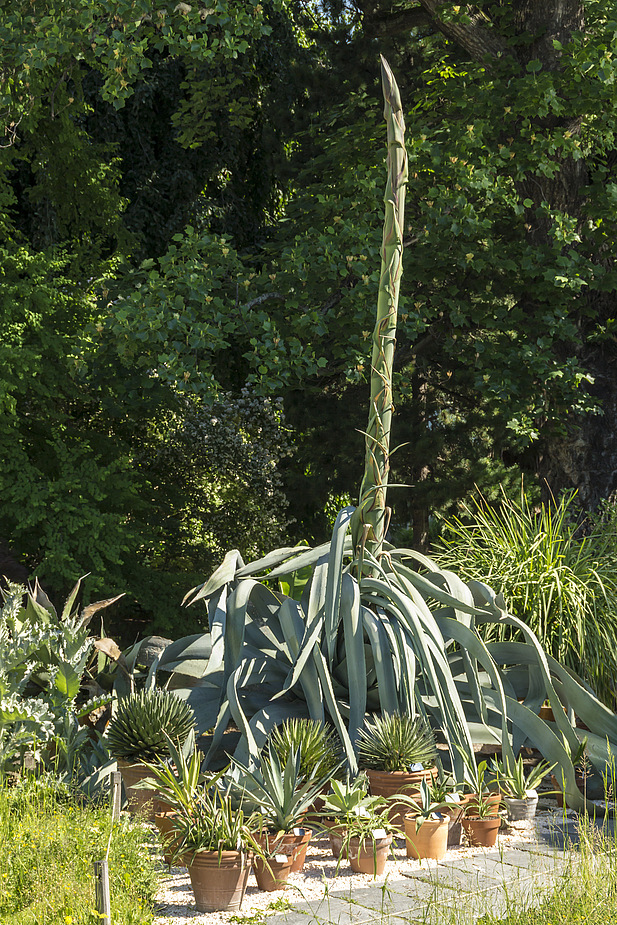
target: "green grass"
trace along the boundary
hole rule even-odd
[[[109,808],[81,807],[47,778],[42,780],[23,780],[10,789],[0,783],[0,922],[4,925],[92,925],[100,921],[96,913],[92,863],[105,857],[111,826]],[[123,817],[113,828],[109,857],[109,869],[112,921],[124,925],[149,925],[152,921],[152,902],[157,880],[156,867],[149,848],[150,832]]]

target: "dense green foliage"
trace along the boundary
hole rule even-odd
[[[431,511],[450,507],[476,483],[490,496],[498,482],[515,483],[521,468],[547,476],[554,490],[575,485],[583,507],[593,507],[615,488],[612,363],[615,275],[614,0],[531,10],[512,3],[484,3],[481,14],[424,0],[410,7],[223,0],[213,8],[169,1],[154,13],[146,2],[83,0],[66,9],[45,0],[19,1],[0,24],[0,111],[5,135],[0,154],[0,456],[0,538],[57,593],[89,571],[89,593],[128,590],[123,616],[144,615],[172,635],[187,627],[179,609],[182,593],[232,545],[251,558],[283,540],[285,533],[322,541],[335,499],[356,494],[360,473],[372,319],[377,294],[383,174],[380,152],[377,51],[386,53],[403,86],[410,172],[395,377],[395,422],[391,482],[411,486],[391,492],[394,526],[426,546]]]

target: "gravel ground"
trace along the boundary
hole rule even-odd
[[[186,922],[196,925],[225,925],[233,920],[234,915],[242,917],[271,913],[296,902],[317,900],[323,897],[326,890],[344,891],[352,885],[356,887],[376,885],[402,878],[402,871],[410,871],[437,864],[432,860],[417,861],[406,858],[404,839],[394,849],[395,858],[388,861],[384,875],[375,879],[371,876],[354,873],[343,861],[337,873],[327,836],[318,835],[309,842],[304,872],[290,875],[286,889],[272,893],[258,891],[254,876],[250,873],[248,886],[240,913],[200,913],[196,911],[190,882],[186,868],[173,868],[164,881],[157,895],[157,913],[153,925],[182,925]],[[518,824],[500,832],[497,844],[503,848],[514,847],[535,841],[538,834],[549,833],[554,824],[563,820],[563,810],[548,810],[538,814],[535,824]],[[484,851],[496,850],[461,847],[448,850],[447,860],[472,856]]]

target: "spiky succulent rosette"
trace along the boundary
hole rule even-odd
[[[107,730],[107,746],[112,757],[131,761],[156,762],[167,754],[167,742],[166,735],[181,746],[186,740],[195,723],[195,718],[192,708],[184,701],[171,692],[158,689],[151,689],[132,694],[120,701],[115,715]]]

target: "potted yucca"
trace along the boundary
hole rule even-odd
[[[109,752],[117,760],[125,788],[129,811],[135,812],[154,801],[152,793],[145,789],[134,789],[139,782],[152,774],[147,765],[159,764],[168,753],[168,740],[181,747],[194,729],[195,721],[193,710],[187,703],[168,691],[154,688],[131,694],[119,701],[115,714],[108,727],[105,738]]]
[[[437,774],[436,762],[437,751],[433,732],[427,721],[420,716],[413,717],[396,713],[384,713],[367,720],[358,737],[357,750],[359,764],[367,773],[372,794],[388,798],[399,793],[415,798],[419,798],[421,781],[433,782]],[[404,803],[393,803],[389,813],[391,820],[402,828],[407,810]]]
[[[223,779],[224,771],[209,778],[192,798],[189,805],[179,805],[174,827],[177,834],[173,854],[187,866],[198,912],[235,911],[241,907],[252,862],[257,857],[264,857],[263,849],[253,833],[260,828],[260,817],[250,809],[246,813],[243,803],[238,803]]]

